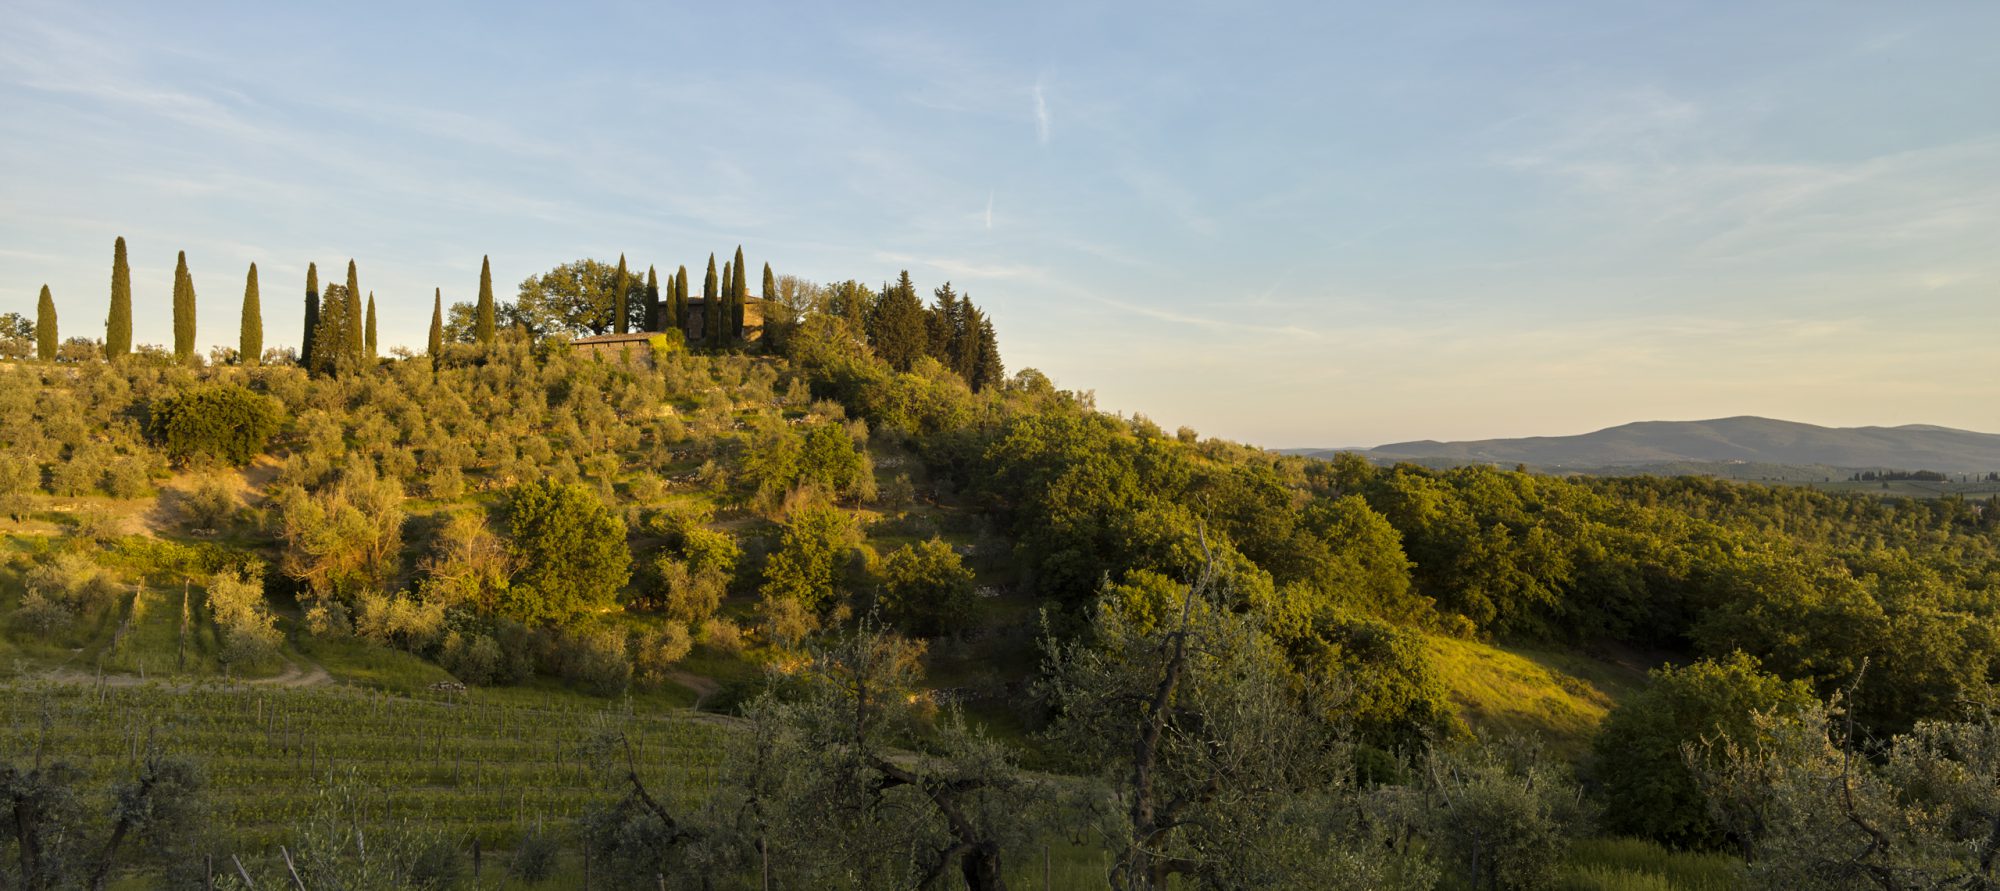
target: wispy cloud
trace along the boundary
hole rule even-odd
[[[1039,77],[1032,89],[1033,106],[1036,135],[1038,144],[1045,146],[1049,144],[1051,136],[1051,117],[1045,95],[1043,82]]]
[[[988,199],[984,209],[983,220],[985,229],[990,231],[993,227],[994,192],[989,190]]]

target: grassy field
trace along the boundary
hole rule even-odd
[[[1619,698],[1645,684],[1645,672],[1635,667],[1594,659],[1578,654],[1489,644],[1435,635],[1428,640],[1431,656],[1452,700],[1469,726],[1480,735],[1539,734],[1556,754],[1570,758],[1583,754],[1596,727]]]

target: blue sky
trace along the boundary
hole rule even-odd
[[[949,280],[994,315],[1010,370],[1033,366],[1109,408],[1272,447],[1578,432],[1633,420],[1757,414],[1836,425],[1930,423],[2000,431],[2000,3],[820,4],[338,4],[0,3],[0,311],[30,312],[43,282],[54,289],[65,333],[101,336],[113,237],[131,243],[139,340],[166,342],[173,255],[186,249],[201,299],[201,343],[233,343],[245,267],[259,263],[269,344],[296,343],[306,261],[337,271],[352,256],[381,307],[385,342],[420,344],[433,288],[469,300],[485,253],[503,295],[525,276],[582,255],[690,268],[741,243],[751,261],[817,280],[883,281],[906,267],[925,289]]]

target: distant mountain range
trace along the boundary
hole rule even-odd
[[[2000,435],[1927,425],[1837,428],[1748,416],[1699,421],[1654,421],[1631,423],[1581,435],[1447,442],[1428,440],[1388,444],[1371,449],[1293,449],[1289,453],[1323,457],[1349,450],[1378,461],[1410,460],[1430,464],[1525,464],[1547,470],[1639,469],[1661,465],[1776,465],[1858,470],[1873,469],[1923,470],[1983,474],[2000,469]]]

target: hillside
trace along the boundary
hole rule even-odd
[[[1449,442],[1423,440],[1388,444],[1361,451],[1368,458],[1387,461],[1424,459],[1454,463],[1526,464],[1540,468],[1566,470],[1688,464],[1750,464],[1857,469],[1875,468],[1926,469],[1949,473],[1983,474],[2000,468],[2000,435],[1927,425],[1837,428],[1757,417],[1734,417],[1700,421],[1651,421],[1631,423],[1584,434]],[[1322,457],[1339,450],[1293,450],[1295,454]]]

